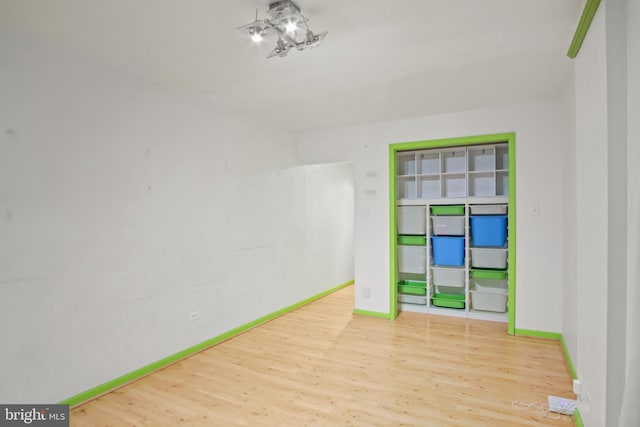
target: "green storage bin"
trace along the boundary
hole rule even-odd
[[[397,238],[397,243],[400,245],[410,245],[425,246],[426,244],[426,236],[414,235],[399,235]]]
[[[422,296],[426,295],[426,288],[423,288],[414,286],[400,285],[402,286],[398,286],[398,289],[399,293],[403,294],[416,295],[422,295]]]
[[[463,295],[445,294],[441,293],[437,293],[432,297],[432,301],[434,306],[450,308],[463,309],[465,308],[465,296]]]
[[[408,280],[403,280],[398,282],[398,292],[402,294],[417,295],[422,295],[422,296],[426,295],[426,281]]]
[[[443,205],[441,206],[431,206],[431,211],[432,215],[464,215],[465,209],[464,205]]]
[[[485,270],[471,269],[471,277],[475,278],[484,279],[489,279],[502,280],[507,278],[507,271],[499,270]]]

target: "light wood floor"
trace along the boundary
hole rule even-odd
[[[324,298],[72,410],[71,419],[72,426],[334,426],[532,426],[546,425],[571,426],[571,419],[554,420],[544,417],[541,410],[522,411],[512,408],[512,401],[545,402],[549,394],[571,397],[571,379],[558,341],[506,335],[506,324],[402,312],[396,322],[352,314],[354,289],[350,286]]]

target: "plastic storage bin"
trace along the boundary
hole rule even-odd
[[[431,206],[431,211],[432,215],[464,215],[465,209],[464,205],[443,205],[441,206]]]
[[[398,234],[415,235],[426,235],[426,206],[399,206],[398,211],[397,221],[398,227]]]
[[[477,246],[502,247],[506,245],[507,229],[507,216],[470,216],[471,230],[471,245]]]
[[[432,302],[434,306],[451,308],[464,309],[465,305],[465,295],[456,295],[437,293],[432,297]]]
[[[397,238],[397,243],[400,245],[412,245],[425,246],[426,244],[426,236],[422,236],[418,235],[419,236],[409,235],[399,235]]]
[[[465,273],[464,269],[442,268],[433,268],[433,283],[437,286],[464,287],[465,283]]]
[[[471,299],[471,305],[472,309],[476,310],[498,312],[503,312],[507,311],[507,305],[508,293],[506,289],[494,289],[486,291],[481,291],[477,289],[470,289]]]
[[[507,278],[507,271],[486,270],[476,269],[472,269],[470,272],[472,278],[487,279],[492,279],[499,280]]]
[[[397,248],[398,268],[399,272],[408,273],[426,273],[426,248],[418,246],[400,246]]]
[[[408,303],[413,304],[426,305],[427,301],[427,300],[426,296],[405,295],[401,294],[399,295],[398,296],[398,301],[402,303]]]
[[[507,266],[507,249],[495,248],[470,248],[471,254],[471,263],[472,267],[486,268],[501,269],[505,269]]]
[[[470,205],[470,211],[471,215],[506,215],[507,211],[507,205]]]
[[[438,235],[461,236],[465,235],[465,220],[464,216],[433,216],[432,219],[433,230],[433,234]]]
[[[426,295],[426,281],[404,280],[398,282],[398,292],[402,294],[419,295]]]
[[[465,291],[465,287],[460,287],[448,286],[438,285],[440,286],[435,286],[436,291],[435,292],[437,293],[455,295],[464,295]]]
[[[500,293],[507,292],[508,288],[508,283],[506,279],[496,280],[497,279],[492,279],[472,278],[472,287],[476,290],[482,292],[495,292]]]
[[[430,239],[432,239],[434,262],[436,265],[445,266],[460,266],[464,265],[464,237],[451,237],[435,236]]]

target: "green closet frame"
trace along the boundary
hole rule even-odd
[[[508,210],[509,238],[508,257],[509,261],[508,270],[508,334],[515,335],[515,307],[516,231],[516,203],[516,190],[515,132],[472,136],[398,143],[389,145],[389,213],[390,221],[389,225],[390,259],[390,296],[389,317],[392,321],[398,316],[396,258],[396,194],[397,186],[396,173],[396,156],[398,152],[424,149],[466,146],[504,142],[508,143],[509,175],[509,195]]]

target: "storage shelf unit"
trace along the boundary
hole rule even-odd
[[[502,216],[504,221],[489,221],[502,227],[505,223],[509,200],[509,181],[508,146],[504,143],[498,143],[439,149],[432,149],[398,152],[396,157],[397,257],[398,303],[401,310],[507,322],[507,314],[508,224],[506,224],[506,244],[500,247],[477,247],[472,245],[472,216],[489,214]],[[434,243],[445,244],[445,248],[456,253],[446,253],[445,265],[434,264],[437,257],[442,262],[442,256],[434,257]],[[476,284],[494,280],[492,288]],[[478,228],[487,221],[473,221]],[[501,279],[495,282],[496,273]],[[488,239],[492,245],[496,239]],[[478,262],[486,267],[477,267]]]
[[[458,147],[450,149],[407,151],[397,154],[397,192],[399,200],[412,199],[466,198],[489,197],[508,197],[509,191],[509,180],[508,149],[507,144],[493,144],[471,147]]]

